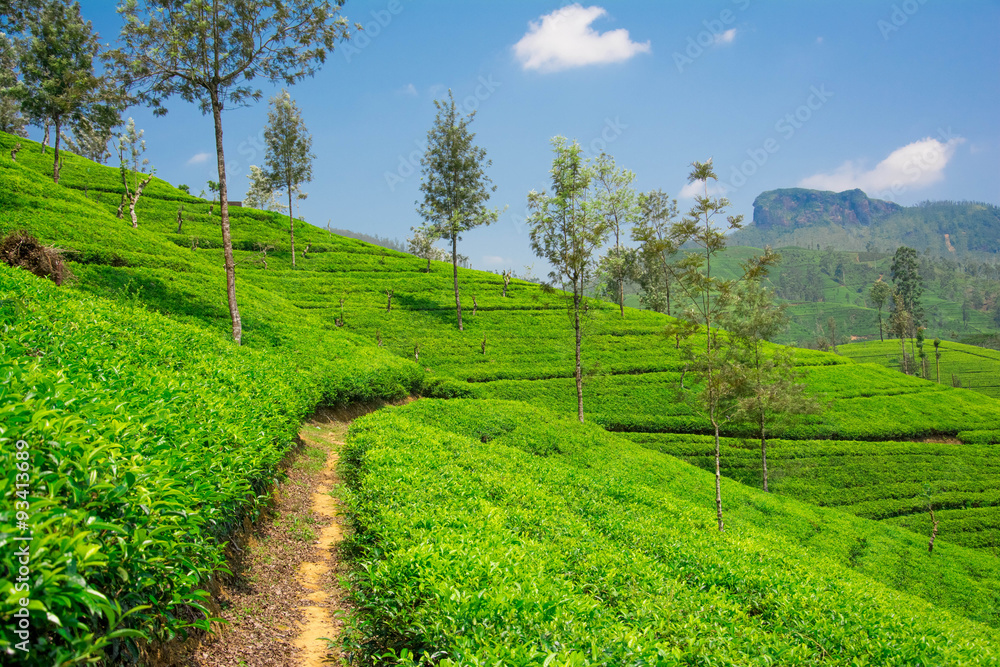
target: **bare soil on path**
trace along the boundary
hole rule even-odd
[[[339,576],[346,573],[338,552],[344,529],[334,493],[340,482],[336,468],[340,449],[352,415],[327,413],[316,416],[299,434],[303,444],[291,457],[287,480],[275,489],[275,498],[268,517],[261,520],[243,551],[234,578],[223,587],[219,600],[226,623],[221,635],[204,640],[187,664],[193,667],[315,667],[345,664],[336,649],[329,646],[337,646],[347,602],[346,593],[339,585]]]

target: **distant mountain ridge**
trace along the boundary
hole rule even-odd
[[[908,208],[892,202],[870,198],[859,188],[838,193],[800,188],[789,188],[763,192],[754,201],[753,225],[730,235],[730,243],[736,245],[821,247],[842,250],[891,249],[903,244],[938,256],[960,259],[1000,260],[1000,207],[982,202],[925,202]]]
[[[853,225],[870,226],[874,221],[883,220],[903,209],[900,205],[890,202],[869,198],[860,188],[837,193],[799,188],[766,191],[754,200],[754,224],[761,229],[811,226],[818,223],[833,222],[846,226]]]

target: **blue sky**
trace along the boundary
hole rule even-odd
[[[927,0],[809,1],[722,0],[707,2],[624,1],[574,4],[524,1],[348,0],[343,14],[367,28],[331,56],[319,74],[289,89],[314,137],[314,177],[300,210],[308,222],[403,239],[421,222],[414,203],[420,198],[419,157],[439,99],[451,88],[459,104],[478,111],[472,126],[493,164],[488,173],[498,187],[491,203],[507,209],[497,224],[469,232],[459,246],[477,269],[547,270],[530,250],[524,221],[527,192],[548,187],[551,136],[576,138],[592,155],[604,150],[634,172],[639,190],[660,188],[678,197],[681,210],[691,207],[684,188],[690,162],[712,158],[733,210],[751,219],[753,198],[766,189],[800,186],[838,190],[860,187],[872,195],[906,204],[932,199],[1000,201],[1000,2]],[[154,118],[145,108],[128,111],[145,130],[149,157],[159,176],[198,192],[215,176],[213,123],[193,106],[175,98],[166,117]],[[263,164],[262,132],[268,105],[226,111],[224,125],[231,198],[242,197],[250,164]],[[113,41],[121,25],[111,2],[85,0],[82,9],[106,42]],[[266,96],[276,91],[262,81]]]

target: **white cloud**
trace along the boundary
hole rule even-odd
[[[716,33],[714,36],[714,41],[716,45],[731,44],[734,40],[737,32],[736,28],[732,28],[720,33]]]
[[[693,181],[686,184],[682,187],[678,195],[678,199],[693,199],[700,196],[705,196],[705,185],[704,181]],[[726,189],[724,185],[713,182],[708,185],[708,196],[718,196],[726,194]]]
[[[204,163],[212,156],[206,152],[200,152],[190,157],[186,164],[189,165],[195,165]]]
[[[511,260],[509,258],[505,258],[498,256],[491,256],[487,255],[482,257],[483,265],[488,267],[495,266],[506,266],[511,264]]]
[[[397,90],[397,93],[408,96],[412,96],[414,97],[418,95],[418,92],[416,88],[413,83],[410,83]]]
[[[585,8],[579,4],[571,4],[541,17],[539,21],[530,21],[528,32],[512,47],[523,69],[550,72],[589,65],[622,62],[640,53],[651,52],[650,42],[638,43],[632,41],[626,28],[599,33],[590,24],[608,13],[603,7],[594,6]]]
[[[928,137],[896,149],[869,171],[855,161],[847,161],[832,172],[816,174],[801,180],[799,186],[809,188],[838,191],[859,188],[869,193],[898,192],[906,188],[922,188],[943,180],[945,167],[954,155],[957,146],[966,140],[961,137],[953,137],[944,142]]]

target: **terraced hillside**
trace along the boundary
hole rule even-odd
[[[928,379],[937,382],[971,389],[995,398],[1000,398],[1000,351],[944,340],[936,351],[931,341],[924,343],[927,355]],[[842,355],[859,362],[881,364],[897,370],[901,368],[901,354],[899,340],[858,343],[841,346],[839,350]],[[935,355],[940,351],[940,359]]]
[[[890,496],[876,470],[852,472],[858,495],[868,494],[881,523],[816,506],[835,484],[803,477],[800,495],[789,472],[783,495],[758,493],[733,452],[725,488],[728,530],[724,538],[707,531],[711,476],[672,457],[700,448],[709,423],[679,382],[685,358],[662,333],[667,317],[591,301],[585,321],[586,427],[561,418],[574,413],[572,326],[563,294],[516,280],[504,297],[502,279],[494,274],[459,270],[466,331],[455,330],[449,266],[386,250],[303,225],[296,237],[306,253],[292,270],[282,217],[252,210],[231,210],[245,351],[224,342],[229,326],[215,210],[158,180],[139,203],[139,229],[116,218],[115,172],[68,155],[58,187],[43,175],[49,163],[32,143],[12,162],[0,159],[0,233],[23,228],[66,250],[77,281],[61,290],[5,268],[2,363],[7,383],[0,408],[23,416],[3,423],[0,438],[11,442],[38,420],[77,425],[71,431],[37,431],[31,469],[47,483],[31,501],[53,512],[71,506],[73,521],[47,524],[38,562],[51,562],[51,609],[58,608],[63,547],[80,535],[80,594],[57,613],[64,630],[51,625],[49,602],[31,609],[33,621],[48,630],[51,652],[102,649],[94,639],[116,627],[118,610],[85,600],[144,594],[141,573],[155,565],[167,572],[149,610],[135,600],[123,627],[152,627],[159,639],[204,620],[198,606],[220,566],[222,550],[208,548],[190,565],[174,546],[197,534],[218,542],[242,516],[251,516],[295,421],[314,405],[415,395],[470,399],[388,412],[358,426],[353,441],[358,558],[356,652],[447,650],[450,661],[522,654],[526,665],[560,655],[560,664],[615,664],[662,655],[660,664],[703,664],[716,651],[722,664],[744,664],[755,637],[773,661],[862,664],[996,664],[1000,563],[987,544],[973,551],[951,543],[946,528],[931,558],[918,519],[924,482],[938,495],[962,477],[948,466],[918,465],[894,441],[946,437],[998,428],[1000,402],[831,354],[797,350],[796,361],[810,389],[831,402],[825,412],[774,434],[817,459],[839,457],[852,446],[869,447],[906,482]],[[168,529],[150,537],[140,497],[162,487],[200,499]],[[98,457],[97,477],[58,487],[50,447],[64,438],[87,443],[88,454],[67,454],[66,468],[84,469],[75,456]],[[983,494],[962,520],[996,531],[995,502]],[[6,484],[0,542],[12,545],[15,487]],[[937,450],[967,467],[971,450],[956,441]],[[479,524],[497,528],[495,541],[477,546]],[[1000,482],[985,465],[974,481],[998,489]],[[194,484],[228,474],[232,489]],[[109,643],[111,654],[133,649],[125,635]],[[115,504],[99,500],[98,482],[116,491]],[[202,419],[198,398],[205,397],[219,418]],[[876,511],[909,501],[915,515]],[[444,591],[454,591],[462,614],[450,614]],[[885,524],[911,516],[916,533]],[[50,402],[34,404],[35,386],[53,394]],[[872,639],[870,650],[852,638],[863,631]],[[580,644],[584,636],[604,638],[590,650]],[[170,577],[182,570],[195,572],[176,585]],[[653,636],[634,630],[650,619]],[[12,467],[15,452],[4,449],[4,464]],[[0,156],[12,139],[0,134]],[[730,424],[728,437],[748,436]],[[888,610],[908,610],[894,621]],[[484,628],[512,627],[499,635]]]

